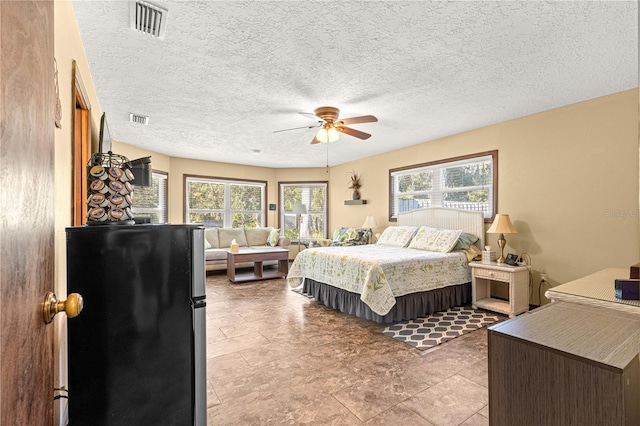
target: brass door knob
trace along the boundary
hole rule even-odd
[[[51,323],[56,314],[63,311],[65,312],[68,318],[73,318],[79,315],[83,308],[83,299],[81,295],[77,293],[68,294],[66,301],[59,301],[54,293],[50,292],[45,297],[43,308],[43,314],[44,322],[47,324]]]

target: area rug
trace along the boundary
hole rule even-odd
[[[455,307],[443,312],[437,312],[425,318],[419,318],[394,324],[386,327],[382,330],[383,334],[407,344],[420,350],[428,349],[455,338],[499,321],[502,317],[496,314],[465,307]]]

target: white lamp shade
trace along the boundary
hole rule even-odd
[[[374,216],[370,215],[368,215],[365,220],[365,221],[362,226],[362,228],[369,228],[373,229],[378,227],[378,225]]]
[[[294,206],[293,213],[297,215],[303,215],[308,213],[305,205],[300,203],[296,203]]]
[[[517,230],[513,226],[511,222],[508,214],[496,214],[493,223],[490,228],[486,231],[487,233],[510,234],[516,234]]]

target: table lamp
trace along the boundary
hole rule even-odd
[[[496,214],[492,226],[485,232],[500,234],[497,241],[500,248],[500,257],[495,261],[498,263],[504,263],[505,258],[504,255],[504,248],[506,244],[506,239],[504,238],[504,234],[516,234],[517,232],[513,226],[511,222],[508,214]]]
[[[367,228],[371,229],[372,234],[371,237],[375,242],[375,238],[377,238],[377,235],[373,235],[374,229],[378,227],[378,225],[374,216],[370,215],[367,215],[365,221],[361,228]]]
[[[296,214],[296,219],[298,234],[298,254],[300,251],[301,228],[301,215],[305,215],[308,214],[307,209],[305,205],[300,203],[296,203],[294,206],[293,213]]]

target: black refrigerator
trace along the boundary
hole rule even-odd
[[[196,225],[109,225],[66,228],[68,293],[78,293],[84,298],[84,309],[78,317],[68,322],[69,400],[69,425],[206,425],[206,369],[204,227]]]

